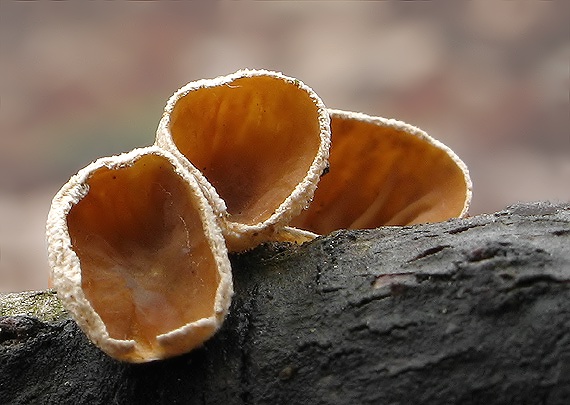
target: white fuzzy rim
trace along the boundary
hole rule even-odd
[[[450,148],[441,142],[435,139],[419,128],[399,120],[372,116],[366,114],[335,109],[327,109],[332,118],[336,117],[344,119],[348,119],[370,123],[378,126],[389,127],[404,132],[408,133],[425,141],[437,148],[445,152],[460,169],[462,171],[466,189],[466,194],[463,207],[458,217],[461,218],[466,216],[472,199],[472,183],[467,166]]]
[[[178,162],[172,154],[155,146],[151,146],[134,150],[120,155],[98,159],[81,170],[64,185],[54,197],[48,216],[46,228],[48,259],[52,273],[53,284],[62,303],[90,339],[105,352],[118,359],[124,359],[135,350],[136,342],[132,340],[121,340],[110,337],[104,322],[88,301],[81,287],[81,267],[79,259],[73,248],[67,225],[67,216],[73,206],[88,194],[87,180],[97,170],[101,168],[117,169],[130,166],[145,155],[157,155],[167,159],[190,188],[194,191],[195,203],[202,221],[204,230],[215,260],[220,279],[216,294],[213,315],[188,324],[157,337],[159,344],[188,333],[193,329],[208,326],[216,330],[221,324],[225,315],[229,309],[233,288],[230,264],[224,238],[209,203],[202,193],[198,183]],[[150,361],[155,359],[139,359],[128,359],[132,361]]]
[[[252,234],[262,233],[271,228],[286,224],[304,208],[313,197],[319,179],[328,164],[329,151],[331,139],[329,114],[323,102],[313,90],[302,82],[298,80],[273,71],[243,69],[229,75],[195,81],[187,84],[174,93],[167,102],[164,113],[158,127],[155,144],[172,152],[198,180],[215,211],[222,220],[222,224],[227,237],[237,240],[250,238]],[[228,84],[237,79],[256,76],[268,76],[283,80],[294,85],[308,94],[317,107],[320,133],[320,143],[318,151],[306,175],[297,185],[292,192],[281,204],[269,218],[257,224],[251,225],[229,221],[226,204],[206,178],[178,149],[174,143],[169,129],[170,123],[170,116],[178,100],[193,91],[200,89],[220,86]]]

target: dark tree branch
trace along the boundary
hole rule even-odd
[[[340,231],[301,246],[267,245],[233,258],[235,293],[231,312],[221,331],[200,350],[169,360],[139,365],[116,362],[91,345],[73,321],[68,319],[51,292],[4,295],[0,302],[0,404],[173,404],[531,404],[570,404],[570,205],[534,204],[516,205],[495,214],[420,226],[383,228],[367,231]],[[33,318],[14,314],[33,309]],[[26,302],[44,302],[43,310]]]

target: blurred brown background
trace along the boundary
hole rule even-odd
[[[38,2],[0,1],[0,292],[46,288],[47,267],[44,240],[44,224],[52,196],[71,175],[96,158],[151,143],[166,100],[177,88],[192,80],[226,74],[245,67],[278,70],[310,85],[328,106],[400,119],[418,126],[454,149],[470,168],[475,187],[471,214],[496,211],[515,201],[549,200],[570,201],[569,30],[570,1],[534,1],[404,2]]]

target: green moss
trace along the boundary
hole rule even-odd
[[[33,317],[45,322],[54,322],[69,318],[68,314],[62,306],[54,290],[47,290],[43,291],[29,291],[14,293],[0,294],[0,316],[14,316],[21,315]]]

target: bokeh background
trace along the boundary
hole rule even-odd
[[[52,196],[69,177],[92,160],[151,143],[166,100],[179,87],[192,80],[226,74],[245,67],[278,70],[310,85],[328,106],[400,119],[418,126],[451,147],[469,166],[475,187],[471,214],[497,211],[514,202],[539,200],[570,201],[570,127],[569,106],[570,64],[569,1],[522,1],[417,2],[76,2],[0,2],[0,292],[46,288],[47,268],[43,227]]]

